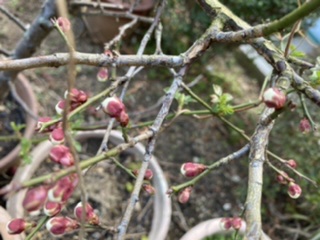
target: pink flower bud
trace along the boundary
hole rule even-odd
[[[51,160],[64,166],[70,166],[74,165],[74,159],[71,153],[69,148],[63,145],[56,145],[58,146],[54,146],[50,151],[49,156]]]
[[[50,217],[52,217],[56,215],[61,212],[62,208],[62,204],[55,202],[47,201],[45,204],[43,209],[45,214],[46,215]]]
[[[42,129],[43,124],[51,121],[53,119],[50,117],[40,117],[38,120],[38,121],[36,125],[35,131],[38,131],[36,132],[40,131],[41,127]],[[44,130],[43,132],[45,132],[53,130],[54,129],[51,129],[52,126],[49,127],[49,128]]]
[[[124,111],[122,111],[119,116],[120,117],[118,117],[115,119],[119,122],[122,127],[126,127],[127,126],[129,122],[129,118],[128,114]]]
[[[119,118],[121,113],[121,112],[125,111],[125,107],[124,105],[119,98],[115,97],[108,97],[101,103],[103,111],[109,115],[111,117]]]
[[[178,197],[178,201],[183,204],[187,203],[189,200],[191,195],[192,187],[190,186],[188,187],[187,187],[180,192]]]
[[[49,141],[50,140],[52,144],[56,145],[61,144],[63,143],[65,139],[64,137],[64,133],[62,128],[56,128],[50,133],[49,137]]]
[[[227,230],[231,229],[232,225],[233,226],[232,222],[233,224],[233,218],[222,218],[220,222],[220,226],[222,230]]]
[[[239,217],[233,217],[231,223],[232,221],[232,226],[235,230],[239,230],[241,228],[242,224],[242,219]]]
[[[270,88],[265,91],[263,95],[263,100],[267,107],[271,108],[280,109],[283,107],[284,107],[286,100],[286,95],[280,90],[274,87],[275,88]]]
[[[107,48],[104,52],[104,53],[107,57],[112,58],[114,57],[112,51],[108,49]]]
[[[89,223],[90,224],[94,225],[98,225],[99,223],[99,217],[95,214],[94,210],[90,204],[88,202],[86,205],[85,221]],[[83,212],[83,209],[82,202],[79,202],[74,209],[74,214],[77,220],[80,221],[81,221]]]
[[[47,198],[47,188],[43,186],[39,186],[28,190],[25,196],[22,204],[25,210],[29,212],[32,212],[41,209],[45,202]]]
[[[58,115],[62,115],[65,107],[65,102],[66,101],[62,100],[58,102],[55,107],[56,112]]]
[[[80,105],[85,102],[87,101],[88,97],[88,96],[84,91],[76,89],[77,88],[73,88],[72,90],[71,88],[70,95],[70,101],[73,103],[80,103]],[[64,97],[67,98],[68,92],[69,91],[66,91]],[[77,108],[75,107],[71,108],[73,109]]]
[[[19,218],[15,218],[17,219],[13,219],[7,223],[6,228],[7,232],[10,234],[19,234],[36,226],[36,224],[34,223],[29,223],[24,220],[25,219]]]
[[[69,31],[71,27],[71,23],[70,22],[67,18],[61,17],[59,17],[56,21],[58,25],[63,32],[65,32]]]
[[[287,161],[286,164],[292,168],[295,169],[297,168],[297,164],[295,160],[291,159]]]
[[[109,76],[108,69],[106,68],[100,68],[99,73],[98,71],[97,77],[98,81],[103,82],[107,81]]]
[[[57,181],[55,185],[48,191],[48,199],[53,202],[58,202],[63,203],[67,201],[71,196],[75,189],[78,183],[78,177],[76,174],[72,174],[67,176],[66,176]]]
[[[194,177],[200,174],[207,169],[207,168],[208,167],[203,164],[195,163],[191,162],[187,162],[182,165],[180,170],[183,175],[187,177]]]
[[[291,198],[296,199],[301,195],[302,191],[301,187],[297,184],[293,182],[290,182],[289,185],[288,189],[288,193]]]
[[[142,186],[143,190],[149,194],[150,195],[154,195],[155,194],[155,190],[154,187],[149,184],[143,184]]]
[[[70,218],[66,217],[54,217],[50,219],[49,219],[46,225],[47,230],[53,235],[56,236],[61,236],[67,233],[69,233],[79,228],[79,226],[80,226],[78,222]]]
[[[281,172],[283,173],[278,175],[276,180],[281,184],[285,185],[289,183],[288,182],[287,178],[289,178],[288,174],[285,172]]]
[[[305,118],[301,120],[299,126],[301,132],[304,133],[309,133],[311,130],[311,125],[308,119],[306,118]]]
[[[145,180],[151,180],[153,177],[153,173],[151,169],[147,169],[144,177]],[[135,169],[137,170],[133,170],[132,173],[136,176],[138,176],[139,172],[139,170]]]

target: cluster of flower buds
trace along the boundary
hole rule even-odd
[[[183,204],[187,203],[189,200],[191,195],[192,189],[192,187],[190,186],[183,189],[183,190],[179,192],[178,199],[179,202]]]
[[[68,233],[72,232],[80,227],[80,226],[79,222],[75,220],[68,217],[57,216],[51,218],[47,221],[46,226],[47,229],[52,235],[57,236],[61,236],[67,233]]]
[[[153,177],[153,173],[151,169],[147,169],[144,177],[145,180],[151,180]],[[137,169],[133,170],[132,173],[136,176],[138,176],[139,172],[139,170]]]
[[[188,162],[182,165],[180,170],[182,174],[183,175],[187,177],[195,177],[202,173],[203,172],[208,168],[206,165],[198,163]]]
[[[52,161],[60,164],[64,166],[70,166],[74,165],[74,160],[73,156],[70,151],[70,150],[67,146],[61,145],[56,145],[58,146],[54,146],[50,151],[49,156]]]
[[[220,224],[221,229],[226,230],[230,230],[232,228],[235,230],[239,230],[241,228],[242,224],[242,219],[239,217],[235,217],[233,218],[222,218]]]
[[[70,95],[70,111],[74,110],[75,109],[87,101],[88,97],[88,96],[84,91],[73,88],[70,92],[66,91],[64,97],[67,98],[68,94]],[[65,100],[61,100],[56,104],[55,109],[58,115],[62,115],[65,108],[65,104],[66,104]]]
[[[280,184],[287,185],[288,185],[288,191],[287,191],[289,196],[294,199],[299,198],[302,192],[302,191],[301,187],[297,184],[296,184],[292,178],[289,178],[287,173],[283,172],[277,176],[277,180]],[[296,166],[296,164],[294,160],[293,159],[294,163],[292,161],[288,160],[287,164],[293,168],[297,167]],[[292,165],[289,165],[290,164]]]
[[[49,201],[61,203],[65,203],[71,196],[75,189],[77,185],[79,180],[77,174],[72,174],[67,176],[66,176],[58,180],[53,187],[49,189],[48,193],[48,197]]]
[[[86,209],[84,214],[83,212],[84,208],[83,207],[82,202],[79,202],[74,209],[74,214],[77,220],[81,222],[82,217],[83,213],[85,218],[84,217],[85,222],[86,222],[92,225],[98,225],[99,223],[99,219],[98,215],[94,212],[94,210],[90,204],[88,203],[86,203]]]
[[[17,218],[8,222],[6,226],[6,229],[9,234],[19,234],[36,226],[36,223],[32,222],[28,222],[21,218]]]
[[[286,94],[277,88],[273,87],[266,90],[263,95],[263,100],[267,107],[271,108],[275,108],[277,110],[283,108],[286,102]]]
[[[103,111],[111,117],[116,118],[116,119],[120,124],[122,127],[126,127],[127,126],[129,122],[129,118],[127,113],[126,112],[125,106],[121,100],[119,98],[115,97],[109,97],[105,99],[101,104]]]
[[[301,120],[299,126],[301,132],[304,133],[309,133],[311,130],[311,125],[308,119],[306,118],[305,118]]]

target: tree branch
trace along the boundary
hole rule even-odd
[[[12,58],[15,59],[27,58],[34,54],[36,50],[40,45],[43,39],[48,35],[52,28],[52,24],[50,19],[56,16],[57,12],[55,4],[55,0],[47,0],[44,5],[41,13],[32,24],[25,33],[23,37],[16,48]],[[20,69],[0,69],[1,70],[12,70],[0,73],[0,98],[4,98],[7,94],[9,89],[7,82],[15,79]]]

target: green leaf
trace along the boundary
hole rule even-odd
[[[25,128],[25,124],[18,124],[18,125],[14,122],[10,122],[10,124],[11,128],[15,131],[13,132],[19,132],[23,129]]]
[[[19,155],[22,159],[23,160],[23,164],[30,164],[32,160],[32,159],[29,153],[30,153],[30,152],[32,145],[31,141],[29,139],[23,138],[22,138],[20,143],[21,145],[21,149]]]
[[[295,46],[291,45],[290,48],[291,52],[290,53],[291,56],[298,58],[303,58],[305,57],[305,53],[301,51],[297,50],[297,48]]]

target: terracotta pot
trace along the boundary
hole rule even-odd
[[[119,33],[119,27],[131,21],[132,20],[124,17],[116,17],[103,15],[99,7],[95,6],[91,6],[87,5],[89,6],[79,8],[82,16],[83,16],[83,20],[90,34],[91,38],[93,42],[103,44],[110,41],[112,39]],[[115,12],[124,13],[130,9],[130,5],[129,1],[119,0],[101,0],[101,3],[109,3],[102,8],[106,11],[110,11]],[[153,8],[155,4],[155,0],[141,0],[140,4],[133,10],[133,14],[141,15],[146,16]],[[126,31],[126,36],[130,35],[130,31]],[[88,0],[87,2],[96,3],[96,1],[92,1]],[[73,2],[78,2],[77,0]]]
[[[21,74],[19,74],[15,83],[16,90],[18,94],[21,98],[35,115],[37,115],[37,100],[35,95],[29,82],[25,76]],[[17,145],[11,152],[1,159],[0,160],[0,173],[3,172],[12,166],[18,164],[20,160],[18,156],[20,151],[21,147],[20,145]],[[33,118],[30,115],[26,114],[26,124],[25,122],[26,127],[24,131],[23,136],[24,138],[29,139],[32,137],[37,121]]]
[[[168,232],[171,220],[171,200],[166,193],[168,189],[168,185],[163,172],[158,163],[155,157],[152,157],[150,161],[150,168],[154,172],[153,185],[156,189],[156,193],[154,197],[154,209],[152,226],[149,234],[148,239],[153,239],[162,240],[166,239],[167,233]],[[16,173],[10,184],[6,187],[10,189],[13,186],[27,180],[31,179],[35,172],[43,161],[48,157],[52,144],[50,141],[44,141],[34,148],[31,154],[33,159],[32,164],[21,166],[17,169]],[[9,196],[7,203],[7,209],[12,217],[23,217],[25,213],[22,207],[22,203],[26,190],[22,190]],[[84,141],[87,139],[97,138],[102,139],[105,132],[104,130],[95,130],[97,131],[78,132],[75,139],[79,141]],[[145,147],[139,143],[132,148],[125,151],[136,155],[137,159],[143,159],[145,152]],[[122,133],[115,131],[111,131],[109,141],[115,144],[123,143]]]

